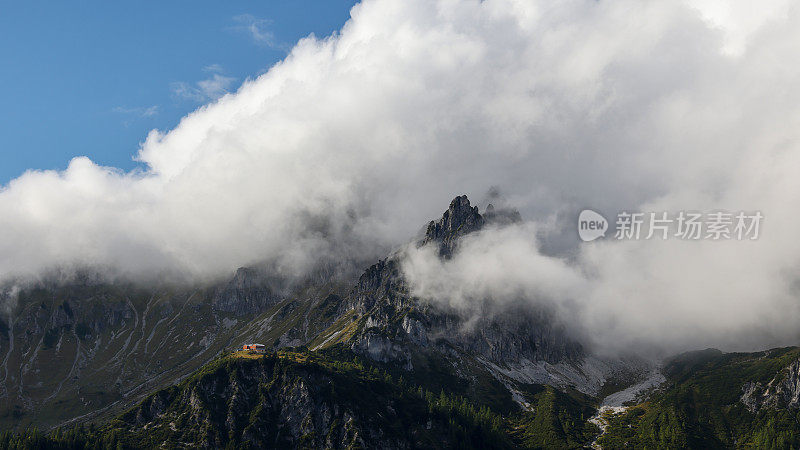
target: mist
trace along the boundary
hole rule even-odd
[[[408,241],[429,220],[439,216],[453,196],[467,192],[473,200],[497,184],[526,220],[525,225],[487,231],[470,238],[451,261],[431,260],[424,250],[411,250],[404,266],[417,295],[470,311],[469,301],[502,300],[523,293],[531,301],[555,304],[565,321],[587,331],[601,348],[654,343],[673,349],[713,346],[738,349],[797,342],[798,204],[800,185],[795,175],[800,163],[800,68],[792,62],[800,50],[800,11],[787,1],[751,8],[749,3],[605,1],[423,0],[365,0],[351,10],[351,19],[333,36],[302,38],[283,61],[228,94],[184,117],[172,131],[152,130],[134,156],[144,168],[127,173],[77,155],[63,171],[28,170],[0,190],[0,280],[26,280],[65,267],[88,267],[139,281],[167,277],[191,282],[227,276],[240,266],[264,263],[286,277],[302,277],[323,261],[333,264],[371,260]],[[759,210],[766,216],[761,237],[753,242],[599,241],[579,246],[573,219],[584,206],[600,211]]]
[[[637,353],[641,356],[665,356],[682,351],[711,347],[732,351],[749,351],[796,344],[800,338],[796,325],[800,317],[800,306],[797,300],[797,276],[777,267],[796,267],[795,257],[763,254],[760,242],[655,240],[641,241],[599,241],[582,245],[576,254],[558,258],[542,252],[540,239],[547,235],[528,223],[486,229],[464,237],[451,259],[439,258],[433,246],[406,246],[402,252],[402,269],[414,296],[461,314],[470,323],[479,316],[502,313],[524,304],[554,312],[553,320],[565,325],[570,334],[597,354]]]

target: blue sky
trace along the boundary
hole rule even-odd
[[[86,155],[98,163],[130,170],[137,165],[132,159],[149,130],[174,128],[182,116],[227,90],[236,89],[245,78],[257,76],[286,55],[286,51],[300,38],[312,33],[322,37],[340,28],[349,17],[352,0],[218,1],[111,2],[103,1],[60,2],[12,2],[0,0],[0,185],[5,184],[28,169],[64,169],[72,157]]]

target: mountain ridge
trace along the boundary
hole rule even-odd
[[[254,268],[239,268],[229,281],[189,290],[147,290],[133,286],[77,282],[22,291],[16,316],[0,329],[4,376],[0,382],[0,419],[7,428],[24,429],[32,424],[64,430],[77,423],[90,423],[126,445],[156,446],[153,435],[176,445],[330,447],[374,446],[405,448],[436,446],[485,447],[581,447],[593,441],[601,431],[590,420],[603,397],[643,380],[655,370],[651,362],[642,359],[600,358],[558,326],[546,308],[516,306],[478,319],[468,328],[459,313],[412,296],[401,266],[402,253],[395,252],[369,266],[352,282],[321,277],[307,284],[288,283]],[[429,222],[424,238],[409,245],[433,247],[441,259],[453,258],[463,237],[489,227],[519,223],[519,212],[488,208],[482,215],[466,196],[457,196],[439,219]],[[797,371],[788,359],[784,366],[769,365],[770,377],[742,378],[735,404],[749,414],[796,409]],[[721,357],[719,351],[679,355],[664,368],[668,390],[702,371],[709,359]],[[608,423],[598,442],[619,443],[620,423],[630,423],[643,406],[604,420]],[[270,352],[261,358],[233,351],[244,342],[263,342]],[[363,405],[361,393],[376,389],[377,406]],[[331,396],[338,385],[359,386],[343,397]],[[385,417],[395,417],[410,434],[398,433]],[[72,436],[94,437],[91,430],[74,431]],[[460,416],[456,422],[446,420],[446,413]],[[409,416],[397,408],[420,411]],[[782,378],[778,370],[788,370],[789,378]],[[362,409],[379,408],[366,415]]]
[[[546,314],[536,317],[524,311],[515,311],[507,320],[492,318],[472,336],[462,333],[463,318],[410,296],[396,256],[390,256],[368,267],[351,287],[336,281],[289,288],[279,279],[252,268],[239,268],[229,281],[206,287],[184,290],[148,290],[131,285],[105,285],[93,279],[22,291],[17,315],[6,327],[9,331],[0,340],[5,376],[0,383],[0,420],[14,427],[32,423],[55,425],[113,406],[111,412],[130,404],[151,389],[170,384],[243,341],[262,341],[274,348],[307,345],[318,350],[347,341],[351,350],[380,362],[397,364],[409,370],[432,359],[442,359],[468,373],[490,374],[501,384],[551,381],[550,366],[568,360],[569,367],[583,356],[579,345],[548,325]],[[488,221],[465,196],[457,196],[438,220],[430,222],[425,240],[416,244],[439,246],[443,259],[452,255],[460,238],[499,218],[516,221],[520,215],[514,211],[500,214],[491,207]],[[504,366],[513,359],[528,373],[518,376]],[[582,371],[570,367],[564,381]],[[55,414],[41,414],[46,410],[59,412]]]

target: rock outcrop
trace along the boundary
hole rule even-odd
[[[479,211],[477,206],[471,206],[469,201],[466,195],[461,195],[452,200],[449,207],[438,221],[432,221],[428,224],[425,235],[419,245],[425,245],[431,243],[438,244],[440,256],[447,258],[452,256],[459,238],[464,235],[481,229],[485,222]]]
[[[218,311],[232,313],[238,316],[253,314],[264,311],[278,302],[280,297],[265,276],[255,269],[249,268],[239,268],[232,279],[224,285],[216,289],[212,302],[214,309]]]
[[[767,408],[797,409],[800,405],[800,360],[796,360],[787,367],[777,376],[765,385],[758,382],[747,382],[742,388],[743,393],[740,400],[751,412],[755,412]]]

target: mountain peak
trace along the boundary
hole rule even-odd
[[[466,195],[462,195],[454,198],[450,203],[449,207],[438,221],[431,221],[428,225],[424,238],[420,243],[421,246],[432,242],[439,242],[439,254],[443,257],[447,257],[451,256],[455,245],[455,241],[461,236],[480,229],[484,224],[484,218],[480,214],[477,206],[471,206],[470,202]]]

